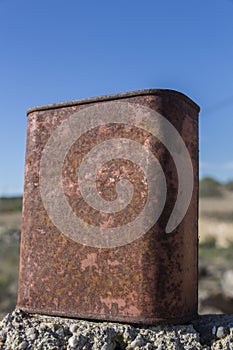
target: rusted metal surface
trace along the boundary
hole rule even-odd
[[[199,107],[184,95],[174,91],[153,89],[32,108],[28,113],[28,121],[23,212],[18,303],[19,308],[29,312],[89,319],[95,319],[150,324],[187,321],[197,315],[197,256],[198,234],[197,230],[198,200],[198,117]],[[134,194],[131,203],[123,210],[113,213],[104,213],[92,207],[85,202],[80,191],[77,175],[77,170],[85,156],[93,147],[106,140],[124,138],[133,140],[142,145],[147,145],[160,163],[166,178],[167,192],[165,207],[156,223],[144,234],[136,239],[127,238],[129,243],[120,246],[98,247],[82,244],[76,239],[69,237],[56,226],[46,210],[41,196],[40,181],[40,172],[41,160],[46,144],[57,128],[74,114],[91,106],[97,107],[105,103],[111,107],[112,100],[136,106],[135,121],[139,118],[144,106],[163,115],[176,129],[182,137],[192,160],[194,180],[194,184],[191,202],[183,219],[173,232],[166,234],[165,228],[176,201],[179,185],[177,171],[174,160],[165,146],[145,129],[120,123],[105,124],[91,129],[76,140],[67,151],[62,169],[62,185],[67,202],[75,215],[80,217],[87,225],[105,228],[119,227],[134,220],[145,206],[148,192],[148,184],[140,167],[125,158],[112,160],[103,165],[97,175],[96,184],[98,190],[105,200],[112,201],[116,196],[116,184],[119,179],[129,178],[134,186]],[[48,161],[48,167],[56,168],[56,159]],[[59,214],[65,218],[65,212]]]

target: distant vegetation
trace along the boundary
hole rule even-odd
[[[218,181],[210,177],[206,177],[202,179],[201,178],[199,185],[199,191],[200,197],[213,197],[218,198],[223,197],[227,190],[233,192],[233,180],[229,181],[225,183],[218,182]]]
[[[0,198],[0,213],[4,213],[11,212],[21,211],[22,209],[22,197],[4,197]]]
[[[233,181],[230,181],[226,183],[225,186],[227,190],[232,191],[233,191]]]
[[[222,197],[223,195],[223,185],[214,179],[209,177],[205,177],[207,178],[203,178],[200,182],[199,189],[200,197]]]

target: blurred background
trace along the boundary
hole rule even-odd
[[[106,0],[67,0],[55,0],[35,2],[24,0],[20,2],[9,0],[0,0],[0,137],[0,319],[9,311],[13,310],[16,303],[24,165],[26,142],[26,110],[33,106],[148,88],[165,88],[174,89],[186,94],[201,106],[200,121],[200,209],[199,232],[200,237],[199,296],[199,313],[213,312],[220,313],[233,312],[233,145],[232,141],[233,121],[233,0],[176,0],[135,0],[110,2]]]

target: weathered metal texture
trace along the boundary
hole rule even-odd
[[[18,302],[18,308],[29,312],[89,319],[95,319],[149,324],[182,322],[197,316],[197,257],[198,235],[197,219],[198,213],[198,117],[199,107],[187,97],[177,91],[153,89],[38,107],[28,110],[28,121],[22,232]],[[66,198],[76,215],[81,217],[88,224],[106,227],[120,226],[136,217],[145,204],[145,195],[147,191],[147,185],[143,178],[143,174],[137,166],[126,160],[114,160],[106,165],[98,175],[97,187],[109,201],[114,198],[115,193],[109,181],[110,176],[115,184],[122,173],[131,176],[132,183],[136,185],[136,193],[133,199],[133,204],[128,206],[125,212],[105,214],[99,212],[85,203],[78,189],[77,172],[77,160],[83,159],[84,155],[98,143],[108,139],[123,137],[132,139],[142,144],[149,144],[151,150],[160,163],[166,176],[167,188],[167,197],[165,207],[159,219],[150,230],[132,243],[112,248],[98,248],[78,243],[62,234],[47,214],[41,199],[39,177],[41,159],[43,150],[50,136],[58,126],[76,112],[91,106],[109,103],[111,101],[121,101],[132,104],[149,107],[167,118],[181,135],[189,152],[192,161],[194,177],[194,187],[191,201],[186,214],[179,226],[171,234],[165,234],[165,228],[177,197],[178,185],[177,170],[173,160],[165,146],[145,130],[121,124],[110,124],[92,129],[75,142],[66,154],[63,170],[63,187]],[[47,166],[56,167],[55,161]]]

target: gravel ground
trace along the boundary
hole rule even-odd
[[[233,315],[212,315],[202,316],[197,320],[188,325],[184,325],[168,326],[164,327],[160,326],[149,327],[145,326],[135,326],[126,324],[103,322],[94,322],[54,317],[27,314],[19,310],[16,310],[12,313],[7,315],[0,324],[0,349],[4,350],[37,349],[52,349],[50,350],[63,349],[76,350],[80,349],[87,350],[91,349],[108,350],[133,349],[138,350],[142,349],[173,350],[185,349],[189,350],[208,349],[221,349],[228,350],[233,349]]]

